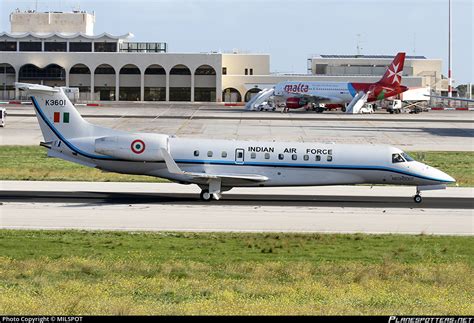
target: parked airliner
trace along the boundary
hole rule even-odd
[[[148,133],[130,133],[93,125],[84,120],[65,94],[64,88],[21,83],[16,83],[18,88],[29,91],[44,139],[41,145],[48,148],[48,156],[111,172],[146,175],[164,178],[183,184],[196,184],[202,189],[201,200],[208,201],[221,198],[221,193],[237,187],[300,186],[329,185],[379,184],[411,185],[418,187],[414,198],[417,203],[422,201],[420,194],[421,190],[443,189],[447,183],[455,182],[453,178],[439,170],[416,161],[400,149],[391,146],[366,144],[362,145],[284,142],[268,142],[178,138],[172,135]]]
[[[286,99],[286,106],[291,109],[300,108],[310,102],[314,103],[335,104],[344,105],[342,104],[350,103],[354,100],[362,99],[365,95],[364,102],[371,102],[386,99],[392,97],[408,90],[406,86],[401,85],[403,68],[405,59],[405,53],[401,52],[396,55],[383,76],[378,82],[372,83],[361,83],[353,82],[349,83],[343,82],[331,82],[309,81],[310,82],[287,81],[278,83],[275,87],[274,95],[278,97],[282,97]]]

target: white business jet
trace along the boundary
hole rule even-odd
[[[21,83],[17,83],[17,87],[27,91],[31,97],[44,139],[41,145],[48,148],[48,156],[54,157],[111,172],[145,175],[166,178],[172,181],[184,184],[196,184],[202,189],[201,200],[208,201],[220,198],[222,192],[238,187],[301,186],[369,184],[392,184],[417,186],[415,202],[420,203],[422,199],[420,194],[422,190],[444,189],[447,183],[455,182],[453,178],[439,170],[416,161],[401,150],[391,146],[370,144],[362,145],[283,142],[268,142],[178,138],[171,135],[146,133],[130,133],[93,125],[84,120],[66,96],[63,88]]]

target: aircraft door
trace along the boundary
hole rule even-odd
[[[238,164],[243,164],[244,162],[244,149],[236,149],[235,152],[235,163]]]

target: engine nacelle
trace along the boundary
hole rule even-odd
[[[160,149],[163,148],[169,151],[168,143],[169,135],[154,134],[138,133],[139,134],[134,134],[103,137],[96,139],[94,148],[97,153],[110,156],[121,159],[136,161],[162,161],[164,160]]]
[[[306,104],[307,104],[306,100],[305,100],[301,98],[293,97],[291,97],[286,100],[286,107],[289,109],[297,109],[302,107]]]

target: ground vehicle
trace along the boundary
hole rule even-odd
[[[370,114],[374,113],[374,105],[369,103],[367,103],[360,109],[359,113],[366,114]]]
[[[391,114],[398,114],[403,112],[402,107],[403,109],[402,101],[397,99],[395,100],[389,101],[388,105],[386,110]]]
[[[264,101],[256,107],[256,110],[259,111],[275,111],[276,109],[276,107],[274,105],[267,101]]]
[[[5,127],[5,120],[6,114],[7,116],[6,109],[4,108],[0,108],[0,127]]]
[[[396,99],[396,100],[389,101],[388,105],[386,109],[390,114],[408,113],[412,113],[417,114],[423,112],[423,107],[420,105],[424,103],[422,102],[412,102],[412,103]]]

